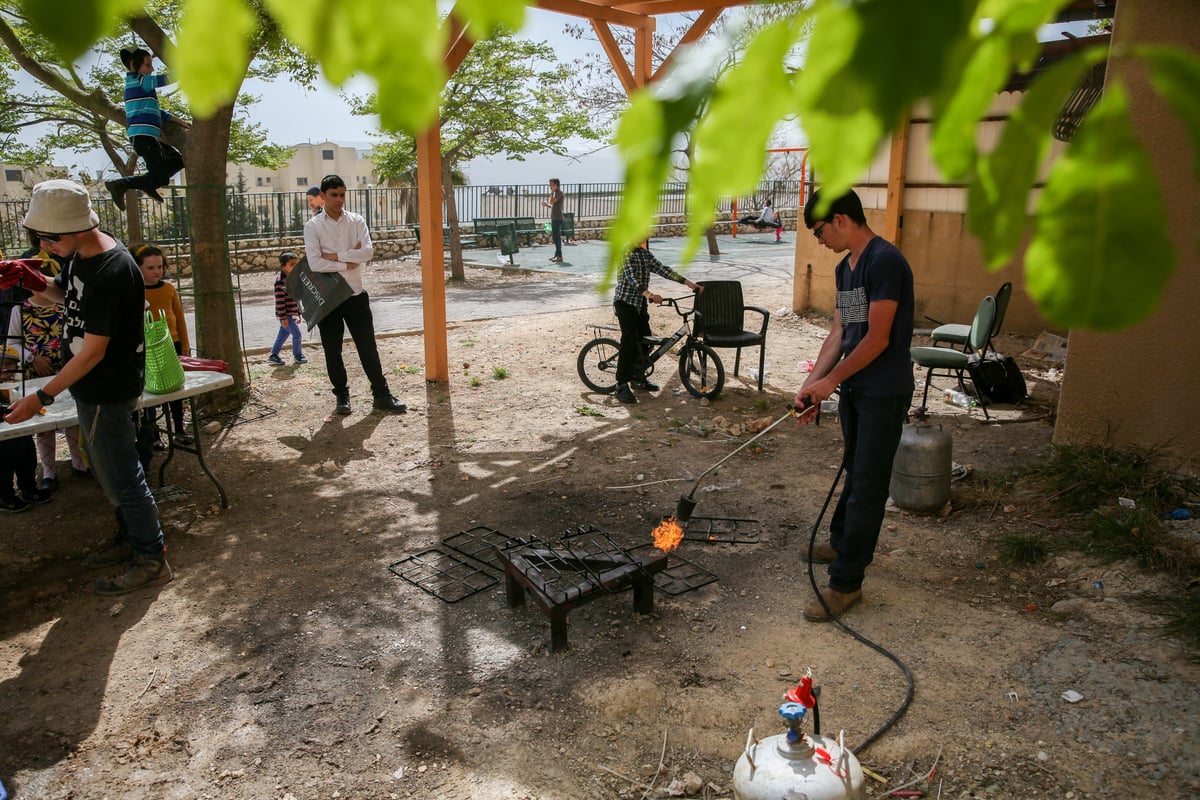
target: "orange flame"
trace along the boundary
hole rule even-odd
[[[673,516],[665,519],[652,533],[655,547],[666,553],[677,549],[683,538],[683,530]]]

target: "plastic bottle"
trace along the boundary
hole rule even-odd
[[[969,409],[978,405],[977,401],[969,395],[957,389],[947,389],[944,394],[946,402],[960,407]]]

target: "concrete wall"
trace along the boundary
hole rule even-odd
[[[1178,267],[1153,318],[1133,328],[1110,334],[1072,330],[1054,440],[1056,444],[1100,442],[1120,446],[1161,447],[1166,461],[1185,460],[1193,473],[1200,469],[1200,291],[1200,260],[1197,253],[1197,232],[1200,228],[1200,190],[1193,176],[1198,168],[1182,125],[1150,87],[1143,68],[1127,61],[1112,61],[1108,79],[1120,78],[1128,84],[1135,129],[1148,147],[1163,188]],[[1114,26],[1114,47],[1134,39],[1174,44],[1200,54],[1200,3],[1171,0],[1144,0],[1118,5]]]

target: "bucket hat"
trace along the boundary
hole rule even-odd
[[[87,190],[80,184],[70,180],[56,179],[42,182],[33,186],[30,204],[22,224],[29,231],[61,234],[82,232],[97,227],[99,223],[98,216],[92,207]]]

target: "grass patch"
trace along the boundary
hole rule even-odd
[[[503,380],[511,376],[509,372],[505,367],[494,367],[491,372],[493,380]]]
[[[1131,560],[1146,569],[1178,575],[1189,575],[1200,566],[1191,546],[1171,534],[1167,526],[1153,509],[1140,507],[1132,509],[1117,507],[1096,510],[1087,516],[1087,532],[1076,535],[1076,540],[1081,549],[1096,555],[1106,562]]]
[[[466,348],[473,348],[477,344],[476,340],[471,339],[462,339],[458,341],[459,346]]]
[[[1002,537],[1000,544],[1000,557],[1004,562],[1017,566],[1034,566],[1045,561],[1050,554],[1051,550],[1044,537],[1016,535]]]
[[[482,380],[478,377],[472,377],[470,380],[470,387],[478,387],[482,384]]]
[[[422,372],[422,367],[414,365],[401,364],[394,372],[398,374],[414,375]]]
[[[1145,505],[1165,513],[1180,504],[1188,496],[1189,488],[1181,477],[1157,466],[1152,451],[1139,449],[1123,450],[1095,445],[1054,447],[1049,461],[1026,468],[1026,474],[1039,478],[1051,490],[1047,498],[1069,513],[1081,513],[1116,503],[1118,497],[1132,498],[1141,506]]]
[[[1011,475],[1000,476],[986,476],[978,475],[974,480],[963,480],[954,486],[954,506],[956,510],[971,511],[991,511],[1010,499],[1015,482],[1015,476]]]
[[[604,417],[605,415],[601,410],[587,405],[576,407],[575,411],[578,415],[588,417]]]

